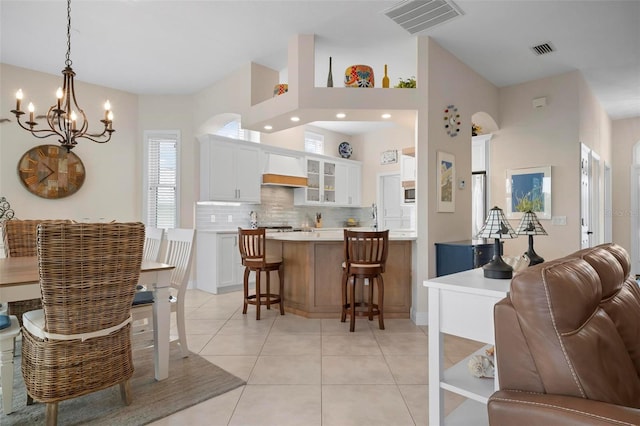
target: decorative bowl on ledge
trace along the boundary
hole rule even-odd
[[[274,86],[273,97],[278,96],[284,93],[288,92],[288,84],[277,84]]]
[[[345,87],[355,87],[374,88],[374,74],[373,70],[370,66],[366,65],[353,65],[345,68],[345,78],[344,83]]]

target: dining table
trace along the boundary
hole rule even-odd
[[[170,293],[169,295],[171,273],[175,266],[153,261],[143,260],[141,264],[139,283],[147,288],[152,289],[154,298],[153,311],[154,367],[155,379],[159,381],[168,378],[170,331]],[[0,259],[0,299],[3,303],[41,298],[41,294],[39,282],[38,259],[34,257],[9,257]]]

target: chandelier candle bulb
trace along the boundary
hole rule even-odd
[[[21,102],[23,98],[23,93],[21,89],[19,89],[16,93],[16,111],[20,111],[21,106]]]
[[[34,120],[34,114],[35,108],[33,104],[33,103],[30,102],[28,106],[28,108],[30,115],[30,122],[33,122]]]
[[[111,107],[109,100],[107,100],[104,105],[105,113],[105,120],[110,120],[109,117],[109,115]]]
[[[63,92],[61,87],[59,87],[56,92],[57,102],[57,110],[60,111],[62,96],[63,98]]]

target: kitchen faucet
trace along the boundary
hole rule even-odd
[[[373,221],[373,226],[374,231],[377,231],[378,227],[377,216],[377,206],[375,202],[373,202],[371,208],[371,213]]]

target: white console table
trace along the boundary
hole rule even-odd
[[[484,417],[477,417],[478,412],[470,408],[471,418],[464,419],[468,407],[464,407],[465,403],[447,418],[447,424],[478,424],[478,419],[483,418],[482,423],[488,424],[486,405],[491,394],[498,389],[497,372],[494,380],[474,378],[467,369],[468,358],[445,371],[444,366],[444,347],[443,334],[449,334],[493,345],[495,341],[494,334],[493,306],[507,295],[510,283],[509,279],[490,279],[484,277],[482,268],[478,268],[435,278],[424,281],[423,285],[428,288],[429,306],[429,332],[428,336],[429,348],[429,425],[444,425],[444,390],[451,391],[476,402],[468,405],[484,406]]]

